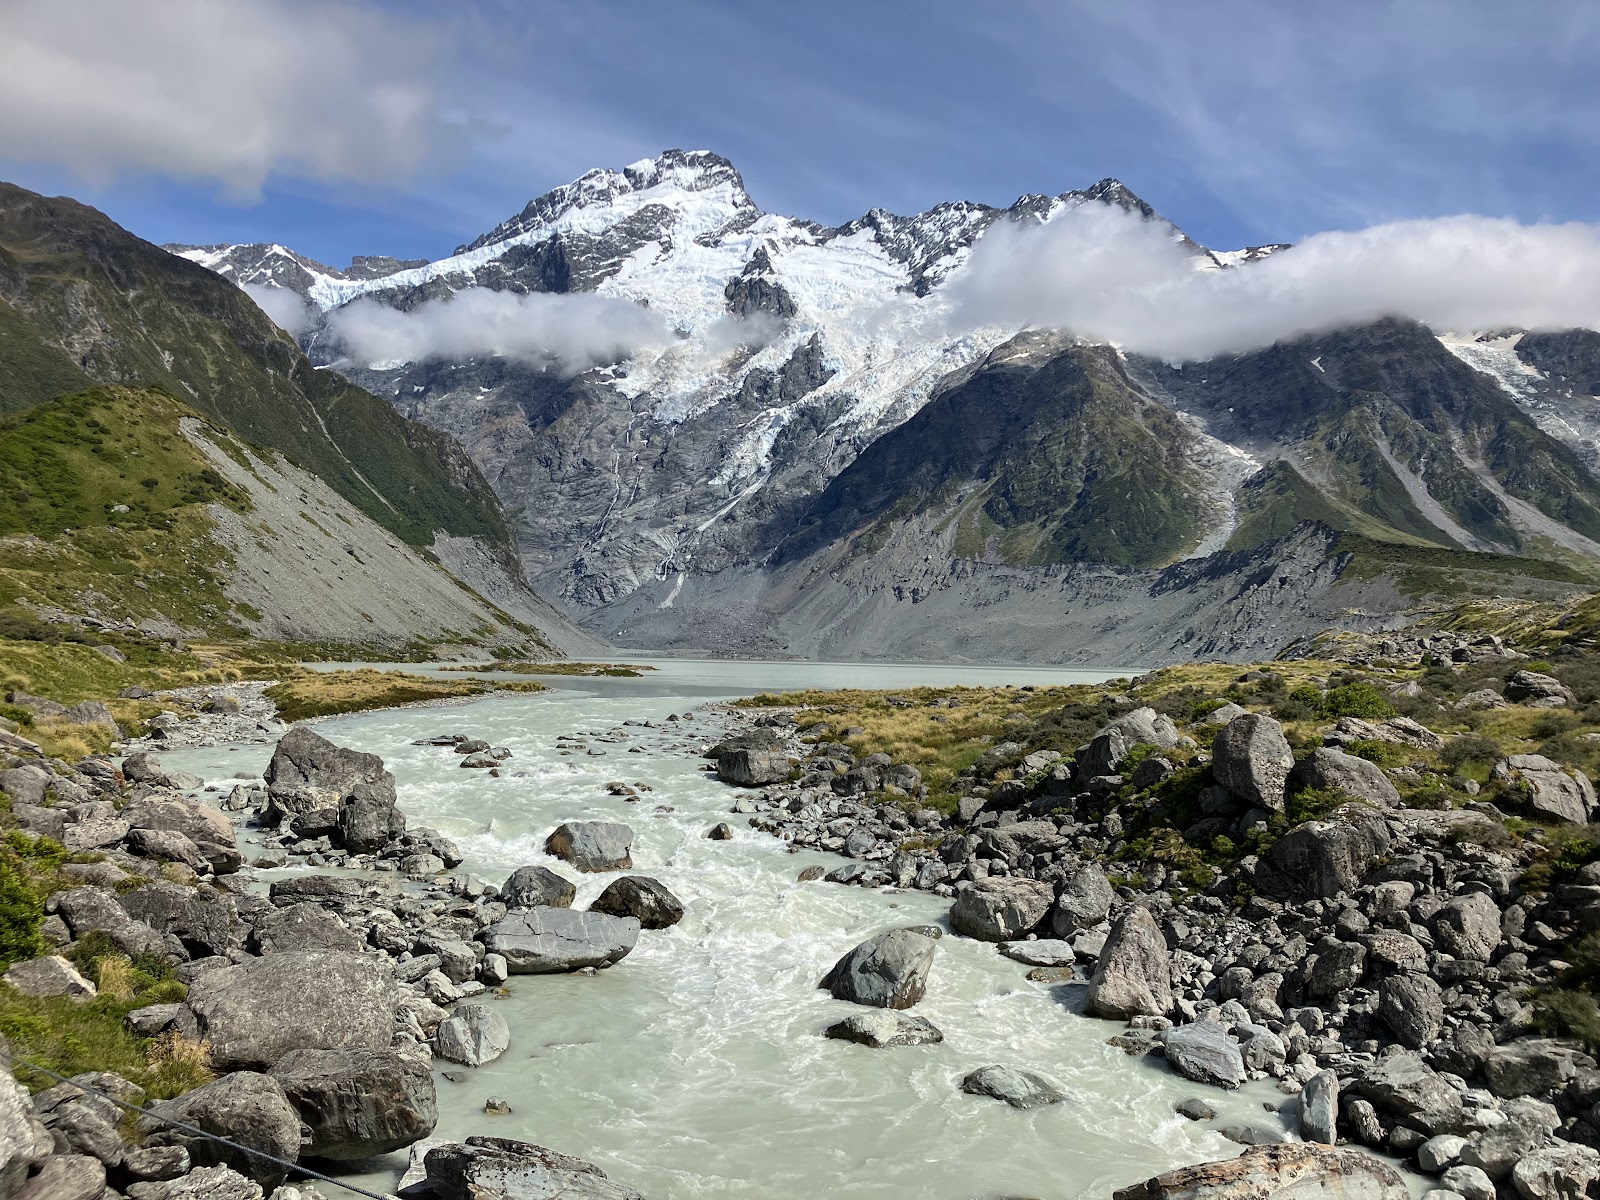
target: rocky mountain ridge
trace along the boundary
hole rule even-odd
[[[956,201],[907,218],[876,209],[837,228],[762,212],[730,162],[708,152],[671,151],[620,170],[589,172],[437,262],[374,272],[322,270],[274,245],[175,249],[243,284],[291,287],[315,310],[303,341],[311,355],[464,445],[507,507],[530,578],[589,628],[623,641],[749,652],[806,644],[834,654],[867,652],[796,616],[796,572],[815,590],[834,586],[841,553],[871,593],[914,588],[890,542],[923,539],[938,574],[1086,567],[1146,571],[1248,550],[1288,536],[1304,520],[1380,542],[1560,561],[1586,573],[1600,556],[1600,494],[1595,479],[1600,334],[1447,334],[1396,320],[1309,337],[1207,363],[1169,364],[1045,332],[956,321],[959,284],[974,244],[998,223],[1047,222],[1083,204],[1111,203],[1162,225],[1201,270],[1249,270],[1284,245],[1217,253],[1195,243],[1117,180],[1054,196],[1025,195],[1005,209]],[[634,302],[662,319],[672,335],[613,364],[576,372],[491,354],[368,363],[351,359],[340,330],[347,305],[377,304],[410,314],[478,288],[491,293],[591,293]],[[1025,659],[1043,650],[1021,610],[969,640],[930,624],[930,608],[914,617],[921,654]],[[1515,591],[1525,571],[1466,559],[1505,576]],[[1382,615],[1402,612],[1409,598],[1394,588]],[[746,620],[715,606],[737,592]],[[790,631],[749,641],[736,628]],[[1130,612],[1142,607],[1138,588],[1121,595]],[[1072,612],[1089,594],[1059,597]],[[842,593],[831,607],[860,606]]]

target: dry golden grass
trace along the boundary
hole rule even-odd
[[[101,957],[98,961],[98,994],[123,1003],[131,1002],[137,991],[133,965],[130,959],[121,955]]]
[[[492,683],[474,679],[447,680],[399,672],[364,668],[356,670],[323,672],[306,669],[297,670],[264,692],[278,707],[280,717],[286,721],[397,706],[420,701],[475,696],[496,690],[543,691],[545,686],[532,681],[504,681]]]

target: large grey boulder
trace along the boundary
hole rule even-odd
[[[1079,773],[1086,777],[1113,775],[1134,747],[1145,743],[1165,748],[1177,745],[1180,735],[1171,719],[1149,707],[1141,707],[1117,717],[1097,732],[1078,757]]]
[[[1137,1016],[1164,1016],[1173,1008],[1171,965],[1164,936],[1148,909],[1135,905],[1128,908],[1113,925],[1098,959],[1086,996],[1087,1015],[1124,1020]]]
[[[958,894],[950,913],[951,926],[959,933],[981,940],[995,942],[1016,940],[1039,926],[1049,912],[1054,899],[1053,889],[1046,883],[1021,877],[988,878],[973,884]]]
[[[600,872],[632,868],[631,847],[634,834],[628,825],[617,822],[591,821],[573,821],[558,826],[546,840],[546,852],[569,862],[582,872]]]
[[[243,945],[245,930],[233,896],[212,887],[186,887],[158,880],[120,894],[120,902],[129,915],[159,932],[176,936],[190,955],[196,958],[227,954]]]
[[[606,968],[623,959],[635,946],[640,928],[638,919],[559,908],[542,907],[510,913],[488,929],[483,940],[488,952],[504,956],[511,974],[563,973],[587,967]]]
[[[118,949],[132,958],[150,952],[171,961],[183,961],[185,953],[177,939],[164,936],[130,917],[113,893],[101,887],[83,886],[53,894],[57,914],[67,926],[74,940],[95,932],[104,933]]]
[[[448,1061],[476,1068],[501,1056],[509,1046],[511,1036],[508,1024],[501,1012],[487,1005],[469,1004],[459,1006],[436,1029],[434,1039],[435,1055]]]
[[[639,1192],[611,1180],[593,1164],[529,1143],[500,1138],[470,1137],[462,1143],[447,1143],[428,1151],[425,1160],[427,1182],[437,1200],[472,1200],[493,1197],[509,1200],[644,1200]]]
[[[1389,1027],[1399,1044],[1413,1050],[1421,1050],[1437,1039],[1442,1027],[1445,1011],[1441,987],[1429,976],[1419,972],[1406,972],[1386,977],[1380,985],[1378,1015]]]
[[[1596,792],[1584,772],[1574,769],[1570,775],[1556,762],[1542,755],[1514,755],[1495,764],[1491,774],[1492,782],[1499,784],[1509,796],[1518,799],[1533,814],[1574,823],[1587,823],[1596,809]]]
[[[104,1164],[92,1156],[76,1154],[58,1154],[44,1161],[38,1173],[16,1193],[15,1200],[99,1200],[105,1194],[106,1170]]]
[[[182,1033],[209,1042],[214,1063],[222,1070],[267,1069],[294,1050],[387,1049],[391,1041],[398,995],[391,967],[381,956],[333,950],[302,950],[256,958],[206,973],[194,980],[175,1024]]]
[[[341,845],[352,852],[369,853],[380,851],[404,835],[406,831],[406,818],[396,805],[393,785],[362,782],[354,785],[342,798],[338,810],[337,834]]]
[[[1517,1164],[1548,1144],[1553,1133],[1560,1126],[1560,1117],[1553,1105],[1529,1099],[1513,1099],[1501,1107],[1504,1121],[1471,1134],[1460,1153],[1462,1167],[1481,1169],[1492,1181],[1508,1180]]]
[[[97,990],[94,984],[82,975],[70,961],[58,954],[14,963],[4,973],[3,982],[26,997],[37,998],[63,996],[79,1001],[87,1001],[96,995]]]
[[[643,929],[659,929],[669,927],[679,922],[684,917],[684,906],[672,892],[656,879],[646,876],[626,876],[612,882],[591,905],[591,910],[615,916],[631,916],[639,920]]]
[[[372,877],[341,876],[313,874],[299,875],[273,881],[268,892],[270,902],[277,907],[286,907],[304,902],[309,902],[338,907],[353,906],[374,891]]]
[[[1094,927],[1107,919],[1114,896],[1111,886],[1102,868],[1097,863],[1086,863],[1073,870],[1049,914],[1049,927],[1056,937],[1067,938],[1082,930]]]
[[[127,1190],[129,1200],[263,1200],[264,1194],[260,1185],[229,1167],[219,1166],[199,1167],[180,1177],[162,1181],[132,1183]],[[320,1192],[285,1184],[273,1191],[273,1200],[322,1200]]]
[[[1486,963],[1490,961],[1502,938],[1502,914],[1493,899],[1484,892],[1472,892],[1449,901],[1434,917],[1432,928],[1437,949],[1460,959]]]
[[[263,955],[318,949],[354,952],[364,949],[364,942],[336,916],[312,901],[304,901],[282,908],[269,908],[255,921],[251,940],[257,953]]]
[[[1246,1081],[1247,1075],[1241,1051],[1224,1026],[1216,1022],[1203,1020],[1173,1027],[1160,1034],[1167,1061],[1179,1074],[1192,1081],[1230,1089],[1239,1087]]]
[[[1323,747],[1315,750],[1295,767],[1291,777],[1301,787],[1334,790],[1382,808],[1399,807],[1401,800],[1398,790],[1381,768],[1367,760],[1333,748]]]
[[[138,1128],[149,1144],[183,1146],[196,1166],[227,1166],[271,1188],[284,1180],[287,1169],[264,1156],[296,1163],[301,1151],[301,1121],[278,1082],[268,1075],[241,1070],[224,1076],[178,1097],[149,1106],[149,1115],[138,1119]],[[243,1151],[169,1125],[165,1121],[181,1122],[240,1145]]]
[[[393,799],[394,777],[385,768],[380,756],[339,747],[305,726],[295,726],[279,741],[263,775],[270,791],[283,791],[287,789],[310,788],[343,798],[358,784],[371,784],[387,788]]]
[[[128,822],[131,836],[134,831],[169,831],[181,834],[191,841],[215,874],[225,874],[237,871],[243,864],[232,823],[220,809],[198,801],[164,796],[150,796],[130,804],[122,810],[121,818]]]
[[[1275,812],[1283,812],[1287,780],[1294,763],[1293,755],[1279,722],[1264,714],[1248,713],[1231,721],[1216,733],[1212,748],[1212,773],[1217,782],[1250,804]]]
[[[819,984],[837,999],[876,1007],[900,1010],[911,1007],[923,997],[936,949],[935,940],[910,930],[898,929],[882,933],[855,947],[834,966]]]
[[[780,782],[787,778],[792,768],[792,761],[784,751],[773,749],[737,748],[726,751],[718,757],[717,775],[720,781],[740,787],[758,787]]]
[[[1553,1039],[1527,1038],[1494,1047],[1487,1057],[1483,1070],[1491,1091],[1497,1096],[1507,1099],[1548,1094],[1561,1088],[1578,1073],[1573,1048]]]
[[[1357,942],[1341,941],[1328,934],[1313,945],[1314,955],[1307,984],[1307,992],[1313,998],[1327,1000],[1336,998],[1340,993],[1356,986],[1364,975],[1367,952],[1365,946]]]
[[[1062,1102],[1068,1098],[1059,1085],[1045,1077],[1030,1071],[999,1065],[987,1065],[970,1073],[961,1080],[961,1088],[965,1092],[1001,1100],[1015,1108],[1030,1109]]]
[[[1409,1200],[1410,1191],[1394,1168],[1359,1149],[1330,1147],[1311,1143],[1280,1143],[1251,1148],[1235,1159],[1178,1168],[1115,1192],[1112,1200]]]
[[[1600,1178],[1600,1153],[1589,1147],[1572,1142],[1530,1151],[1512,1169],[1512,1182],[1519,1196],[1526,1200],[1578,1200],[1591,1194],[1591,1188]]]
[[[576,896],[576,885],[556,872],[542,866],[529,865],[518,868],[508,878],[496,898],[512,909],[543,907],[569,908]]]
[[[1337,809],[1325,819],[1309,821],[1293,827],[1273,844],[1266,857],[1278,875],[1271,881],[1278,889],[1300,897],[1327,899],[1355,890],[1379,858],[1387,852],[1392,840],[1380,814],[1365,805],[1350,804]]]
[[[301,1150],[306,1155],[336,1160],[364,1159],[397,1150],[430,1135],[437,1121],[437,1104],[433,1078],[426,1061],[391,1050],[312,1050],[298,1050],[281,1059],[270,1072],[309,1131],[309,1140]]]
[[[1504,691],[1505,698],[1515,703],[1537,708],[1576,707],[1576,698],[1571,689],[1550,675],[1524,669],[1516,672],[1508,679]]]
[[[1460,1095],[1413,1051],[1401,1050],[1382,1057],[1358,1078],[1357,1087],[1360,1093],[1377,1108],[1426,1133],[1457,1132],[1462,1106]]]
[[[1331,1070],[1324,1069],[1312,1076],[1301,1089],[1300,1134],[1305,1141],[1333,1145],[1337,1144],[1337,1125],[1339,1084],[1337,1075]]]
[[[924,1017],[885,1011],[857,1013],[827,1028],[824,1033],[827,1038],[847,1041],[875,1048],[882,1048],[940,1043],[943,1039],[943,1033]]]

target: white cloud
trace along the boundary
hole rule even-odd
[[[623,299],[592,294],[524,294],[472,287],[449,298],[430,300],[407,312],[365,298],[330,313],[329,329],[355,360],[369,364],[421,361],[432,358],[463,359],[474,356],[501,355],[541,364],[569,373],[622,360],[641,349],[670,344],[674,335],[664,320],[646,308]]]
[[[293,290],[273,285],[246,283],[241,288],[275,324],[292,335],[298,335],[311,325],[313,315],[311,306]]]
[[[1354,232],[1323,232],[1271,257],[1233,270],[1200,270],[1172,239],[1170,227],[1105,204],[1085,204],[1046,224],[996,227],[976,245],[967,271],[950,285],[958,323],[1053,327],[1159,358],[1192,360],[1257,349],[1283,339],[1392,316],[1411,317],[1443,332],[1497,328],[1600,328],[1600,227],[1578,224],[1525,226],[1506,219],[1466,216],[1389,223]]]
[[[61,165],[96,183],[128,171],[216,181],[239,198],[253,198],[273,171],[328,181],[385,181],[406,177],[439,147],[443,131],[430,78],[434,35],[356,0],[165,0],[142,4],[123,0],[7,0],[0,8],[0,113],[0,156]]]

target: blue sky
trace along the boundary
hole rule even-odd
[[[315,4],[289,0],[9,0],[0,22],[0,177],[39,190],[78,196],[152,241],[280,241],[339,266],[355,252],[434,258],[491,227],[537,194],[594,166],[618,166],[668,147],[711,148],[733,159],[762,207],[836,224],[877,205],[906,213],[959,197],[1004,205],[1025,191],[1059,192],[1115,175],[1202,242],[1221,249],[1404,218],[1476,213],[1525,221],[1594,221],[1600,188],[1600,5],[1582,0],[1303,4],[1264,0],[959,3],[545,3],[540,0],[352,0]]]

